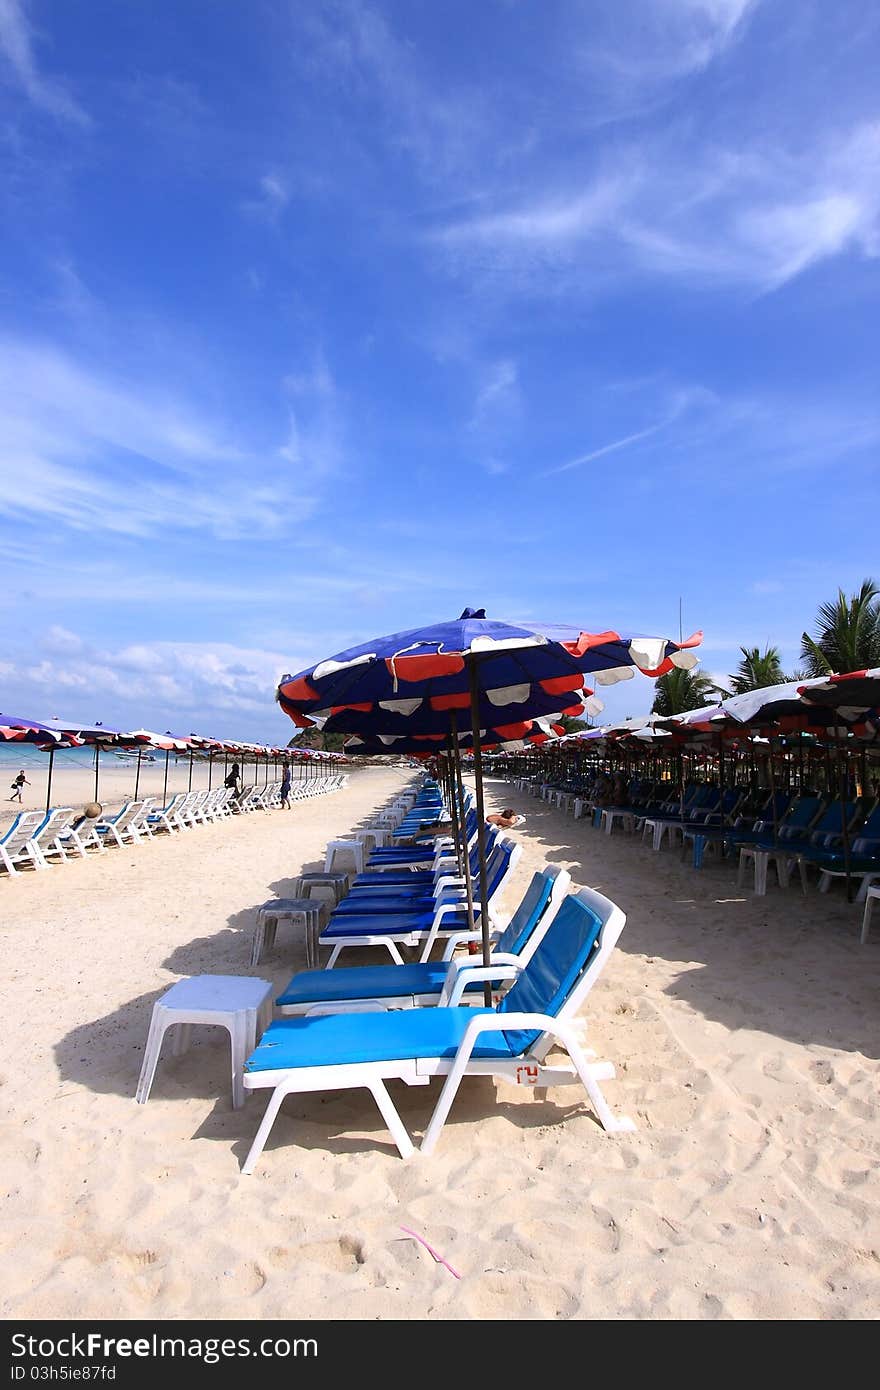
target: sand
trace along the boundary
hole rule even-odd
[[[283,812],[262,813],[0,884],[5,990],[2,1147],[5,1200],[2,1314],[8,1318],[716,1318],[871,1318],[880,1300],[880,1109],[878,1101],[880,942],[858,946],[859,911],[836,894],[738,893],[732,871],[711,862],[700,874],[621,835],[610,838],[498,783],[488,785],[490,802],[524,811],[523,855],[505,902],[509,906],[536,866],[555,861],[618,901],[629,916],[619,947],[588,1002],[589,1042],[619,1070],[604,1090],[614,1108],[635,1118],[637,1133],[611,1136],[600,1130],[581,1092],[560,1089],[537,1095],[484,1078],[466,1081],[433,1157],[401,1161],[367,1093],[289,1098],[253,1177],[239,1173],[266,1101],[262,1092],[231,1110],[226,1042],[218,1029],[196,1029],[190,1053],[162,1058],[150,1100],[141,1108],[133,1100],[152,1003],[179,977],[202,972],[261,975],[279,986],[302,964],[301,946],[282,930],[275,951],[252,972],[248,965],[253,909],[402,785],[404,772],[357,772],[347,790]],[[423,1090],[391,1085],[409,1130],[418,1137],[437,1098],[436,1082]],[[458,1280],[400,1228],[417,1231],[460,1272]]]

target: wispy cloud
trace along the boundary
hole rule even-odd
[[[21,482],[0,495],[0,512],[12,517],[43,516],[75,529],[142,536],[174,530],[208,530],[220,538],[278,533],[291,506],[305,517],[315,508],[314,472],[308,484],[250,446],[221,431],[168,391],[140,385],[137,389],[89,370],[52,348],[8,340],[0,341],[0,432],[4,471]]]
[[[0,0],[0,51],[14,79],[34,105],[60,120],[86,128],[92,124],[90,116],[70,95],[61,83],[47,77],[39,70],[34,53],[33,34],[27,18],[22,0]]]
[[[850,250],[872,258],[880,251],[880,123],[867,122],[826,139],[821,147],[793,151],[763,143],[737,153],[704,145],[686,150],[667,141],[621,148],[616,155],[626,174],[597,171],[585,184],[554,193],[538,186],[526,201],[439,227],[428,234],[431,242],[449,247],[457,269],[468,252],[474,267],[502,264],[511,273],[511,285],[535,291],[556,279],[567,291],[576,286],[578,273],[587,294],[595,288],[597,271],[618,278],[627,270],[700,281],[740,283],[762,291],[778,288],[817,262]]]
[[[275,226],[279,223],[282,214],[290,201],[290,191],[286,178],[276,171],[270,171],[259,178],[259,195],[244,202],[241,207],[245,213]]]

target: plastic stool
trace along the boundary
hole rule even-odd
[[[258,1036],[272,1019],[272,985],[264,980],[250,977],[205,975],[182,980],[172,986],[154,1006],[136,1096],[137,1103],[144,1104],[148,1098],[159,1058],[164,1034],[169,1027],[178,1026],[173,1049],[174,1055],[181,1055],[189,1047],[191,1027],[194,1023],[224,1026],[230,1034],[233,1108],[239,1108],[244,1104],[243,1067],[246,1057],[254,1050]]]
[[[354,864],[354,872],[359,874],[364,872],[365,854],[363,844],[355,840],[347,839],[331,840],[327,846],[325,862],[325,872],[330,872],[334,868],[337,858],[341,856],[350,855]]]
[[[317,941],[321,927],[322,902],[309,897],[271,900],[258,907],[251,954],[251,965],[258,964],[265,949],[269,949],[274,943],[277,927],[280,921],[301,922],[305,936],[307,969],[317,965]]]

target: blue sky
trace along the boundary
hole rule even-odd
[[[248,3],[0,0],[0,582],[4,596],[0,704],[15,713],[83,718],[275,741],[291,728],[272,703],[276,677],[374,635],[458,615],[466,603],[499,615],[676,636],[681,596],[686,631],[704,628],[703,665],[716,675],[732,668],[739,644],[777,643],[790,665],[819,603],[879,572],[880,8],[858,0],[482,0],[252,0]],[[646,711],[653,693],[647,681],[606,692],[609,716]]]

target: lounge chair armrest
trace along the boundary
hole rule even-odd
[[[435,882],[434,891],[435,895],[443,891],[448,888],[463,888],[465,885],[464,879],[460,876],[447,874],[442,876]]]
[[[520,965],[497,965],[493,964],[487,967],[483,966],[469,967],[465,965],[457,971],[453,979],[447,978],[437,1006],[445,1006],[454,1007],[459,1005],[465,989],[474,984],[482,981],[487,982],[503,981],[516,978],[524,968]]]
[[[451,961],[455,950],[461,945],[475,941],[482,941],[482,931],[462,931],[451,936],[447,939],[442,957],[443,961]],[[499,931],[492,931],[489,937],[491,945],[503,934]]]

